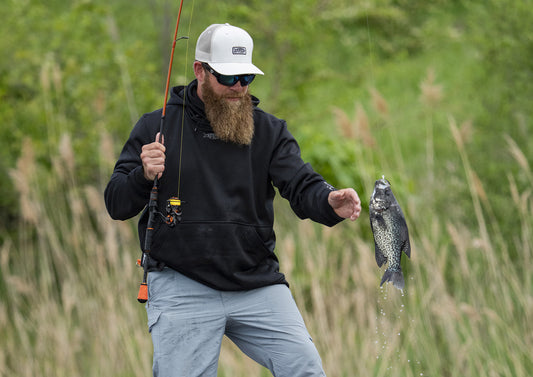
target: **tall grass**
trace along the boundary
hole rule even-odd
[[[149,358],[145,351],[152,346],[146,336],[142,309],[135,301],[135,282],[138,278],[134,260],[135,252],[134,229],[129,223],[112,222],[106,214],[100,187],[91,186],[81,187],[77,184],[75,161],[69,138],[64,136],[58,155],[53,157],[53,174],[46,175],[38,169],[32,153],[32,143],[27,140],[16,168],[10,172],[20,194],[21,221],[17,239],[9,240],[2,245],[1,265],[3,290],[0,311],[3,337],[0,341],[3,350],[0,368],[0,375],[35,376],[118,376],[145,375],[150,366]]]
[[[284,201],[276,202],[278,249],[282,270],[287,274],[294,295],[322,357],[328,376],[506,376],[527,377],[533,369],[533,274],[532,263],[533,225],[532,170],[525,155],[511,138],[506,138],[507,149],[519,169],[520,178],[510,173],[506,178],[511,194],[507,199],[521,223],[512,235],[502,234],[500,223],[505,222],[493,211],[482,182],[469,160],[466,131],[450,116],[448,125],[451,138],[455,141],[462,168],[454,173],[470,196],[476,227],[470,227],[435,207],[426,195],[437,187],[427,187],[413,198],[402,192],[398,196],[411,230],[412,259],[402,261],[407,284],[403,293],[389,285],[379,288],[382,271],[375,264],[367,212],[355,223],[345,222],[334,228],[325,228],[308,221],[297,221]],[[110,221],[103,204],[102,191],[114,157],[105,134],[98,154],[104,174],[91,185],[80,186],[76,173],[76,159],[69,136],[65,134],[56,153],[51,157],[52,173],[41,171],[33,153],[32,141],[27,140],[17,165],[9,173],[19,193],[20,221],[17,238],[5,237],[0,249],[0,349],[0,376],[150,376],[152,347],[143,306],[136,302],[136,293],[142,272],[134,267],[139,251],[134,222]],[[253,363],[226,341],[223,346],[219,376],[268,376],[267,371]],[[380,159],[361,109],[359,109],[359,140],[363,131],[369,143],[358,146],[358,157],[380,164]],[[373,183],[373,168],[362,171],[365,184]],[[528,179],[529,188],[521,190],[518,182]],[[434,140],[429,140],[427,152],[432,153]]]
[[[450,127],[462,157],[479,227],[470,230],[448,217],[428,215],[422,204],[406,206],[406,214],[414,230],[412,260],[405,262],[406,288],[403,293],[388,285],[379,289],[380,273],[373,260],[373,242],[358,235],[368,219],[364,214],[359,223],[345,223],[329,230],[306,221],[296,221],[284,203],[278,202],[278,247],[281,264],[321,354],[329,376],[528,376],[532,368],[533,333],[532,329],[533,307],[531,257],[533,200],[530,189],[520,193],[512,174],[507,178],[513,194],[508,203],[515,206],[522,225],[511,240],[487,229],[499,220],[485,218],[480,207],[488,206],[479,180],[469,164],[455,123],[450,119]],[[0,313],[1,339],[0,374],[23,376],[144,376],[150,374],[151,346],[143,308],[134,300],[141,272],[133,268],[138,249],[133,223],[111,221],[106,214],[101,197],[101,186],[78,187],[74,154],[70,147],[69,138],[65,136],[59,154],[53,158],[54,173],[45,177],[38,171],[29,140],[16,167],[10,173],[20,193],[21,220],[18,238],[3,242],[0,258],[2,272]],[[226,343],[221,357],[220,376],[243,376],[267,374]],[[508,146],[525,176],[532,177],[522,153],[509,138]],[[518,260],[510,260],[506,251],[511,247],[519,249]],[[107,151],[102,151],[103,160],[113,160]]]

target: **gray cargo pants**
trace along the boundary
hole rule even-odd
[[[151,333],[154,348],[153,363],[153,375],[159,377],[216,377],[221,344],[224,334],[230,339],[248,356],[271,371],[275,377],[302,377],[325,376],[319,355],[314,345],[288,287],[284,285],[277,285],[246,291],[217,291],[190,279],[172,269],[166,268],[161,271],[150,272],[148,276],[149,300],[147,304],[148,326]]]

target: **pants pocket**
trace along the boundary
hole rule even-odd
[[[152,307],[147,307],[148,329],[151,334],[153,326],[157,323],[161,315],[162,311],[154,308]]]

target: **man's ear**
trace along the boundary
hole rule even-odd
[[[194,73],[199,82],[203,82],[205,77],[205,70],[203,67],[201,62],[197,61],[196,60],[193,64]]]

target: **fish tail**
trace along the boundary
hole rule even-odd
[[[401,270],[393,271],[389,269],[387,269],[384,274],[382,278],[380,286],[382,286],[384,283],[389,281],[392,282],[395,287],[401,290],[403,290],[404,286],[404,279],[403,274]]]

